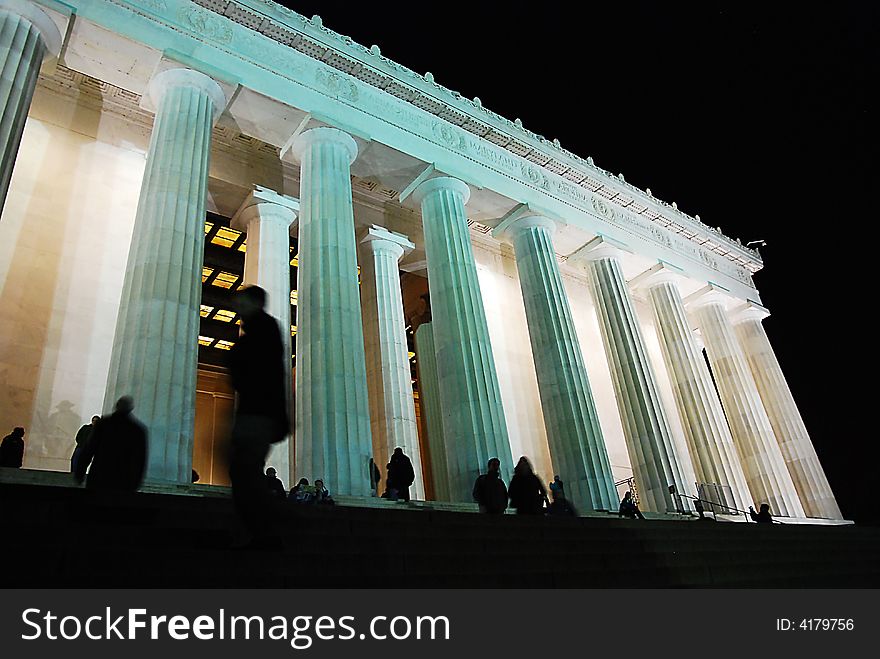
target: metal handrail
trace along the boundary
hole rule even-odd
[[[750,512],[735,508],[726,504],[715,502],[685,494],[679,495],[690,499],[729,510],[735,511],[741,514],[743,514],[747,522],[751,521]],[[776,524],[784,524],[784,523],[774,518],[771,521]],[[717,518],[717,514],[713,508],[712,512]]]
[[[706,503],[713,506],[712,512],[717,520],[717,514],[714,507],[718,507],[723,509],[735,511],[744,515],[747,521],[749,521],[749,513],[729,505],[700,498],[695,496],[684,494],[683,493],[679,495],[691,499],[696,502]]]

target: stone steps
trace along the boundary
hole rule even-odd
[[[104,495],[79,488],[0,483],[0,512],[4,522],[3,559],[18,568],[0,577],[0,586],[253,587],[407,586],[412,587],[507,587],[802,586],[852,587],[880,585],[880,530],[851,527],[782,526],[621,520],[611,516],[562,519],[507,516],[494,517],[387,502],[374,506],[299,507],[280,501],[275,512],[284,545],[283,552],[237,551],[228,548],[239,532],[230,500],[222,497],[176,496],[165,493]]]

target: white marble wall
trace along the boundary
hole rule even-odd
[[[77,428],[101,410],[122,283],[144,165],[143,134],[129,128],[127,141],[113,139],[120,130],[118,123],[85,106],[60,105],[53,95],[38,88],[25,130],[0,227],[0,343],[0,432],[19,424],[27,428],[25,467],[67,471]]]

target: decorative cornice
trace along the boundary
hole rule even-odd
[[[584,159],[562,147],[557,140],[549,140],[524,128],[519,120],[511,121],[485,108],[477,97],[472,100],[435,82],[432,74],[421,75],[383,56],[377,45],[368,48],[324,26],[319,16],[309,19],[270,0],[192,0],[195,4],[300,52],[371,86],[377,88],[490,142],[606,199],[619,208],[645,218],[754,273],[764,267],[759,253],[678,209],[676,203],[667,203],[625,181],[622,175],[616,175],[595,165],[591,158]],[[211,31],[215,37],[223,37],[222,23],[206,21],[205,17],[189,13],[188,19]],[[347,79],[338,76],[326,82],[336,86],[339,94],[356,93],[356,88],[346,90]],[[139,0],[143,4],[165,4],[165,0]]]

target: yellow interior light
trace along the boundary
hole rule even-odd
[[[212,283],[215,286],[226,289],[230,289],[238,279],[238,275],[224,271],[220,271],[216,276]]]
[[[241,234],[239,231],[225,227],[220,227],[211,239],[211,243],[223,246],[229,248],[236,242]]]

